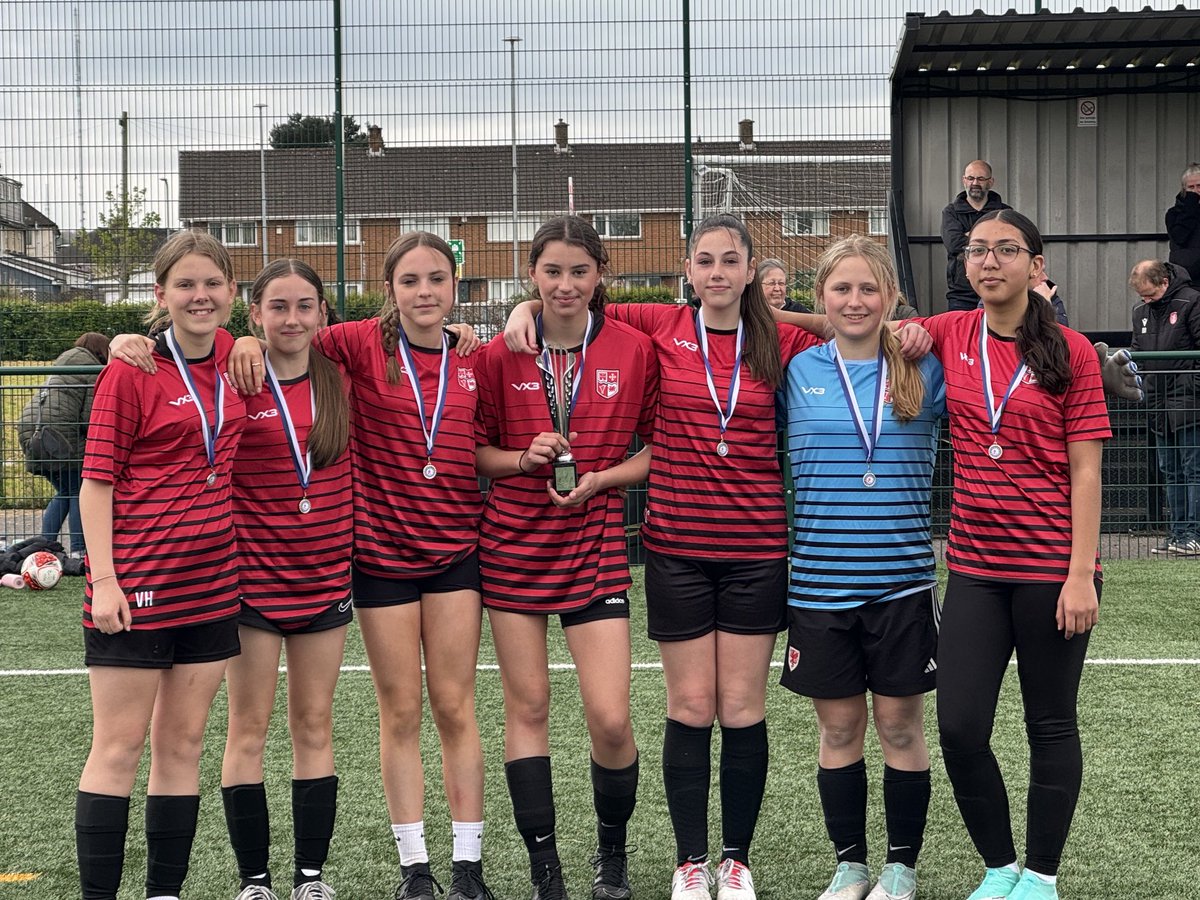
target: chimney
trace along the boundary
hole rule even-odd
[[[371,157],[383,157],[385,149],[382,134],[382,127],[376,124],[368,124],[368,146],[367,155]]]
[[[555,132],[555,145],[554,152],[557,154],[568,154],[572,152],[568,142],[568,133],[569,125],[561,117],[554,126]]]
[[[754,123],[752,119],[744,119],[739,121],[739,150],[745,152],[750,152],[755,150],[755,145],[753,135],[753,127]]]

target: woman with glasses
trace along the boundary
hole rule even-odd
[[[1083,336],[1056,324],[1052,307],[1031,290],[1044,271],[1041,237],[1032,221],[1011,209],[987,213],[972,227],[962,254],[970,284],[983,300],[982,309],[938,315],[924,321],[944,368],[954,457],[954,488],[947,558],[950,571],[941,623],[938,658],[938,721],[944,760],[964,822],[987,869],[969,900],[1056,900],[1056,875],[1082,781],[1082,756],[1076,718],[1077,694],[1090,631],[1097,621],[1101,575],[1097,551],[1100,510],[1100,466],[1103,441],[1111,436],[1096,353]],[[1005,784],[990,743],[1000,685],[1015,648],[1030,751],[1030,769],[1024,873],[1018,867]]]

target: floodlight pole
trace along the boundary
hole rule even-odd
[[[171,224],[172,220],[171,189],[169,180],[165,177],[160,177],[159,180],[164,184],[166,192],[166,199],[167,205],[166,210],[167,214],[163,224],[168,230],[172,230]]]
[[[260,185],[261,215],[261,228],[262,264],[265,269],[269,261],[268,244],[268,231],[266,178],[265,159],[264,130],[264,111],[268,105],[264,103],[257,103],[253,106],[258,110],[259,116]]]
[[[521,287],[518,230],[518,181],[517,136],[516,87],[516,44],[523,40],[518,36],[510,36],[503,39],[510,47],[510,91],[511,137],[512,199],[512,262],[514,294],[519,294]]]

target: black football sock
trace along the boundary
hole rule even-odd
[[[897,770],[885,765],[883,791],[888,841],[887,863],[900,863],[914,869],[922,846],[931,794],[930,770],[910,771]]]
[[[253,884],[268,887],[272,886],[269,870],[269,816],[264,783],[222,786],[222,798],[227,827],[238,868],[241,889]]]
[[[145,823],[147,847],[146,897],[167,896],[179,896],[188,871],[191,847],[195,836],[200,800],[199,796],[149,795],[146,802]]]
[[[627,825],[635,807],[639,773],[639,763],[636,757],[633,763],[623,769],[608,769],[591,760],[591,776],[597,822],[598,846],[623,851],[627,840]]]
[[[505,765],[506,779],[513,807],[516,826],[526,845],[530,860],[531,872],[536,875],[548,866],[559,865],[555,834],[556,824],[550,758],[543,756],[512,760]]]
[[[730,858],[749,866],[749,850],[764,796],[768,765],[768,733],[764,719],[752,725],[739,728],[721,726],[722,744],[719,769],[722,810],[722,832],[723,836],[722,859]]]
[[[91,793],[80,790],[77,794],[75,824],[78,863],[83,900],[115,900],[120,884],[124,858],[124,847],[128,824],[129,798]]]
[[[295,888],[304,883],[318,880],[328,856],[328,852],[335,824],[338,778],[333,775],[314,779],[292,780],[292,801],[294,828],[295,864],[293,880]]]
[[[674,831],[677,849],[677,865],[708,860],[708,811],[711,776],[711,746],[712,726],[700,727],[688,726],[668,718],[665,727],[663,747],[663,777],[667,804]]]
[[[868,786],[865,759],[860,760],[845,767],[833,769],[818,767],[817,784],[828,834],[833,843],[838,863],[847,862],[867,863],[866,812]]]

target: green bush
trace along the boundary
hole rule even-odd
[[[665,286],[650,287],[610,288],[608,292],[609,300],[615,303],[649,303],[674,304],[679,302],[669,287]]]

